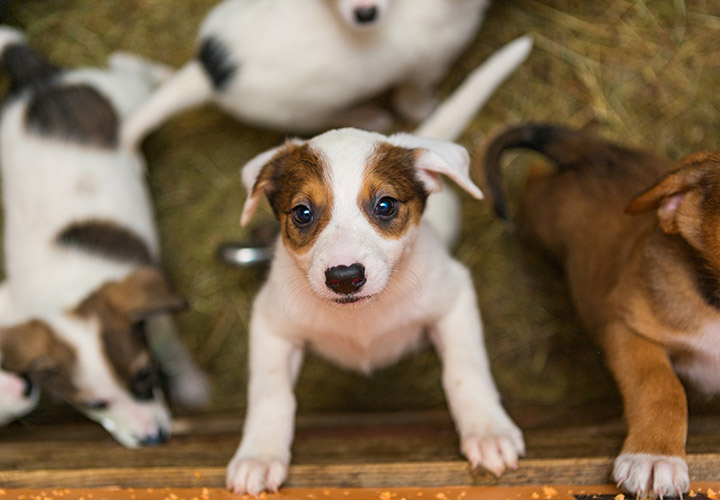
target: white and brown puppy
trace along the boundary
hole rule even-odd
[[[144,162],[138,154],[118,147],[119,126],[123,120],[169,72],[133,57],[117,56],[109,70],[85,69],[66,71],[51,65],[27,47],[20,31],[0,26],[0,55],[11,81],[0,119],[0,142],[6,281],[0,285],[0,340],[2,390],[17,390],[17,382],[30,380],[73,405],[104,426],[119,441],[128,446],[160,442],[169,434],[170,416],[156,383],[156,367],[147,343],[158,347],[159,364],[179,375],[169,380],[175,396],[184,403],[199,403],[207,397],[206,382],[179,341],[170,318],[158,314],[180,308],[185,302],[171,291],[158,267],[158,244],[149,196],[144,180]],[[18,400],[8,393],[0,397],[0,416],[7,420],[30,410],[36,394],[23,384],[30,400]]]
[[[426,137],[407,134],[388,136],[352,129],[333,130],[306,141],[292,140],[255,158],[243,168],[243,181],[249,193],[242,216],[243,225],[249,221],[263,196],[267,197],[281,227],[268,280],[254,302],[250,327],[250,374],[247,414],[242,441],[228,468],[227,485],[236,492],[256,494],[265,489],[276,490],[287,476],[294,425],[295,398],[292,391],[306,347],[345,368],[368,373],[415,351],[429,337],[443,361],[443,385],[460,438],[462,451],[474,466],[482,466],[498,475],[507,467],[515,467],[524,449],[522,435],[501,406],[484,347],[482,326],[471,276],[465,267],[449,255],[448,245],[458,221],[457,214],[446,211],[455,201],[449,189],[432,195],[441,189],[441,176],[447,176],[477,199],[483,196],[468,176],[468,155],[465,148],[443,139],[454,139],[488,96],[488,88],[492,88],[525,58],[531,45],[527,38],[511,43],[478,70],[419,129]]]
[[[522,217],[534,239],[556,257],[566,270],[570,291],[584,326],[596,335],[623,397],[628,433],[612,472],[619,485],[640,498],[680,496],[690,488],[685,453],[687,433],[687,408],[685,392],[678,375],[708,395],[720,393],[720,155],[703,152],[689,156],[674,167],[670,160],[649,153],[611,144],[589,134],[551,126],[530,124],[507,130],[488,145],[485,160],[487,181],[499,214],[507,214],[499,178],[499,161],[503,151],[510,148],[528,148],[546,155],[557,168],[533,168],[522,201]]]
[[[299,133],[315,132],[338,126],[353,126],[375,130],[385,129],[391,122],[390,114],[378,107],[352,107],[390,88],[396,88],[395,107],[406,117],[419,122],[435,105],[433,90],[461,49],[467,45],[480,24],[489,0],[225,0],[211,11],[200,29],[198,55],[152,95],[123,126],[122,142],[132,147],[172,115],[210,100],[243,121],[266,127]]]

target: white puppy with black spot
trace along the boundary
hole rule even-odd
[[[172,115],[206,102],[214,102],[227,112],[246,122],[283,131],[309,133],[339,126],[353,126],[375,130],[386,129],[392,122],[392,116],[379,107],[358,104],[395,87],[394,106],[405,117],[418,122],[435,107],[434,89],[453,61],[475,35],[490,0],[224,0],[209,13],[200,30],[197,56],[160,87],[123,127],[123,144],[134,146]]]
[[[242,441],[228,468],[227,486],[236,492],[256,494],[265,489],[276,490],[286,478],[294,429],[295,398],[292,391],[306,347],[343,367],[368,373],[418,349],[429,336],[443,362],[443,385],[461,441],[461,450],[474,466],[482,466],[499,476],[507,466],[514,468],[525,449],[521,433],[505,412],[492,379],[483,342],[483,332],[471,275],[465,267],[450,256],[448,248],[458,225],[457,201],[449,190],[440,191],[442,174],[479,199],[483,195],[468,177],[469,159],[466,149],[447,140],[455,139],[495,87],[527,56],[532,42],[524,37],[506,46],[475,72],[419,129],[417,135],[403,134],[388,136],[352,129],[333,130],[306,141],[294,140],[258,156],[243,168],[243,181],[249,193],[242,216],[242,224],[249,222],[262,197],[266,195],[282,229],[269,276],[254,303],[250,327],[250,373],[247,414]]]
[[[0,287],[0,424],[29,412],[37,402],[37,387],[65,400],[102,425],[127,447],[163,442],[170,433],[170,415],[156,381],[156,363],[171,375],[170,384],[175,400],[188,405],[204,403],[208,395],[207,383],[180,342],[170,317],[164,313],[184,306],[184,300],[172,293],[158,265],[159,248],[141,155],[118,146],[119,124],[170,72],[131,56],[115,56],[108,70],[92,69],[65,70],[54,66],[26,46],[23,34],[12,28],[0,27],[0,59],[11,80],[0,118],[0,146],[6,279]]]

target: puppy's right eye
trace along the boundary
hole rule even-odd
[[[304,205],[298,205],[292,209],[292,215],[294,223],[299,227],[303,227],[307,226],[312,223],[314,219],[314,215],[311,209]]]

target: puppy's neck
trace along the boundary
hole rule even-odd
[[[720,270],[710,262],[702,252],[692,246],[681,236],[677,234],[668,235],[658,230],[658,234],[651,240],[651,244],[655,244],[664,247],[663,253],[670,258],[659,266],[672,266],[682,271],[692,285],[692,289],[702,300],[708,306],[720,313]],[[668,289],[673,289],[677,291],[682,289],[678,283],[669,283]],[[654,259],[650,259],[649,265],[653,266],[657,264]],[[667,278],[672,279],[674,273],[670,273]]]

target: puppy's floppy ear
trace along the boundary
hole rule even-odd
[[[105,303],[133,323],[144,319],[160,312],[177,311],[188,307],[185,299],[178,295],[171,289],[165,276],[158,268],[148,266],[140,268],[121,281],[107,283],[89,297],[78,307],[77,312],[84,316],[98,311],[98,301]]]
[[[448,141],[424,138],[404,133],[399,133],[388,138],[389,142],[397,146],[417,150],[416,168],[420,179],[426,186],[429,192],[438,192],[442,187],[440,174],[446,175],[476,199],[482,199],[483,195],[481,190],[473,183],[469,176],[470,157],[466,149],[458,144]]]
[[[10,372],[17,373],[37,374],[51,370],[58,366],[70,366],[74,355],[71,349],[57,338],[51,329],[44,321],[32,320],[22,324],[0,330],[0,352],[2,352],[2,369]]]
[[[243,227],[248,224],[255,212],[263,194],[272,187],[273,178],[269,171],[269,166],[278,158],[295,146],[301,145],[303,141],[296,139],[289,139],[284,144],[264,152],[258,155],[247,163],[242,169],[241,174],[243,184],[248,194],[244,205],[241,217],[241,224]]]
[[[679,232],[676,216],[679,206],[689,192],[699,185],[710,171],[720,168],[717,154],[703,152],[694,154],[687,157],[681,162],[680,166],[652,187],[635,197],[626,208],[625,212],[629,214],[637,214],[656,209],[660,225],[664,232],[672,234]]]

